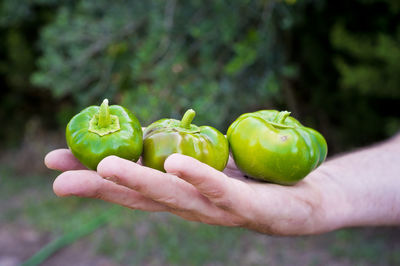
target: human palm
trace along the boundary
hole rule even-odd
[[[340,192],[335,182],[325,175],[312,173],[305,179],[294,186],[284,186],[255,181],[244,176],[237,168],[234,162],[230,157],[226,170],[221,172],[190,157],[178,154],[174,154],[167,158],[164,166],[167,174],[115,156],[110,156],[101,161],[96,171],[88,170],[66,149],[60,149],[50,152],[44,160],[48,168],[64,171],[56,179],[53,186],[54,192],[60,196],[75,196],[97,198],[127,207],[147,211],[164,211],[172,213],[188,220],[223,226],[241,226],[264,233],[282,235],[294,235],[318,233],[334,229],[338,226],[327,211],[332,205],[341,204]]]

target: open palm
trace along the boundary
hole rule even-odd
[[[131,208],[147,211],[164,211],[172,213],[191,221],[197,221],[209,224],[228,226],[240,226],[270,234],[285,235],[294,235],[318,233],[335,229],[338,225],[332,222],[331,212],[327,212],[331,206],[341,204],[340,193],[334,182],[324,175],[311,173],[306,179],[291,187],[259,182],[247,178],[239,171],[231,158],[223,173],[190,157],[178,154],[171,155],[164,164],[167,174],[115,156],[106,157],[97,167],[97,171],[87,170],[72,154],[68,149],[60,149],[50,152],[44,160],[48,168],[64,171],[56,179],[53,186],[55,193],[60,196],[75,196],[97,198]],[[335,193],[335,201],[330,199]]]

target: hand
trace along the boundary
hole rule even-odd
[[[340,227],[340,220],[336,219],[339,210],[346,211],[346,203],[340,189],[329,177],[319,174],[315,175],[311,174],[304,180],[291,187],[259,182],[245,178],[235,165],[231,157],[224,172],[220,172],[190,157],[178,154],[171,155],[164,164],[167,174],[115,156],[110,156],[102,160],[98,166],[97,171],[86,170],[66,148],[50,152],[45,159],[45,163],[48,168],[64,171],[54,182],[53,189],[58,196],[75,196],[97,198],[131,208],[147,211],[166,211],[191,221],[197,221],[209,224],[228,226],[241,226],[264,233],[282,235],[298,235],[320,233]]]

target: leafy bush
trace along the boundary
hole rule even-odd
[[[212,125],[223,131],[241,113],[265,108],[288,109],[304,123],[320,130],[327,138],[333,153],[372,142],[393,135],[400,127],[400,112],[398,106],[400,98],[400,48],[399,4],[397,0],[374,0],[336,1],[286,0],[178,1],[174,0],[126,1],[60,1],[46,0],[20,1],[4,0],[0,5],[0,35],[4,41],[0,45],[0,83],[5,85],[0,100],[6,111],[0,115],[0,122],[12,118],[16,126],[6,133],[2,132],[2,139],[14,132],[23,132],[20,125],[35,115],[46,121],[58,120],[63,128],[71,115],[86,106],[99,103],[106,97],[133,110],[144,125],[163,117],[180,117],[187,108],[194,108],[198,113],[195,123]]]
[[[53,23],[46,26],[42,31],[40,45],[44,54],[39,60],[39,71],[32,76],[33,84],[50,88],[56,97],[64,97],[70,95],[81,106],[100,102],[105,96],[132,108],[145,123],[170,115],[178,117],[190,106],[198,112],[197,123],[209,123],[221,127],[226,127],[233,117],[247,109],[254,109],[256,105],[267,106],[280,98],[279,79],[284,65],[284,56],[279,40],[279,30],[283,27],[278,21],[288,17],[286,4],[273,1],[249,1],[245,0],[204,2],[195,0],[181,2],[173,1],[95,1],[79,1],[72,5],[66,5],[59,8]]]

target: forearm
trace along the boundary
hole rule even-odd
[[[327,215],[331,221],[332,229],[351,226],[386,225],[400,225],[400,135],[397,136],[383,143],[376,145],[344,155],[329,160],[316,170],[316,174],[320,175],[330,183],[335,189],[330,190],[326,196],[326,207],[330,208]],[[331,195],[336,192],[339,195]]]

